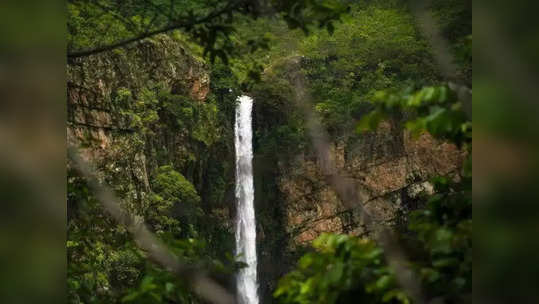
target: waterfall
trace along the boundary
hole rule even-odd
[[[252,110],[253,100],[248,96],[240,96],[236,109],[235,136],[236,166],[236,186],[235,190],[237,202],[236,231],[236,254],[240,256],[241,261],[247,264],[248,266],[240,270],[237,277],[238,300],[240,304],[258,304],[257,264],[256,243],[256,228],[254,208],[254,192],[252,162]]]

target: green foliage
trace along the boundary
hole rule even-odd
[[[208,147],[212,145],[219,140],[219,136],[220,129],[218,125],[218,108],[215,101],[210,99],[205,102],[198,102],[189,97],[184,94],[173,93],[165,84],[159,83],[142,88],[136,97],[128,89],[122,88],[116,91],[115,104],[123,109],[121,113],[128,118],[130,127],[139,131],[145,135],[150,136],[154,136],[165,130],[188,134],[193,141],[199,142]]]
[[[460,69],[461,73],[460,77],[467,85],[471,86],[472,82],[472,0],[436,0],[432,2],[431,8],[434,14],[437,18],[442,34],[450,43]]]
[[[67,41],[69,49],[80,49],[89,47],[95,44],[105,44],[114,42],[117,38],[127,37],[130,33],[125,23],[117,19],[113,12],[108,12],[97,5],[93,5],[89,2],[83,1],[68,1],[67,5],[68,23],[67,21],[68,33]]]
[[[240,37],[248,38],[254,35],[268,37],[270,50],[254,54],[258,63],[264,66],[263,84],[250,85],[249,90],[255,92],[257,99],[270,99],[263,94],[271,94],[271,98],[293,100],[293,93],[295,89],[287,80],[291,73],[296,73],[297,69],[289,70],[294,61],[299,61],[300,71],[308,80],[307,86],[315,108],[329,132],[337,136],[344,131],[352,129],[357,119],[370,110],[370,103],[376,91],[389,88],[404,88],[412,84],[429,84],[434,82],[438,77],[427,45],[417,32],[413,18],[405,5],[398,1],[372,1],[367,4],[353,4],[348,15],[344,16],[332,34],[324,30],[313,30],[305,37],[296,31],[291,31],[283,24],[275,21],[263,19],[245,24]],[[236,62],[231,62],[232,67],[237,67]],[[257,90],[266,93],[257,95]],[[243,66],[244,71],[250,70]]]
[[[126,291],[121,299],[121,303],[200,303],[200,300],[190,291],[190,287],[185,278],[182,278],[168,271],[155,266],[147,262],[145,267],[144,276],[137,285]],[[159,235],[171,252],[180,257],[186,262],[190,262],[195,264],[204,265],[208,272],[220,276],[233,274],[237,269],[236,262],[230,257],[226,258],[224,263],[220,260],[211,258],[212,254],[209,250],[207,243],[200,237],[193,237],[181,239],[174,235],[169,233]],[[219,250],[223,250],[222,246]]]
[[[120,302],[151,303],[185,302],[194,303],[198,301],[189,291],[184,281],[170,273],[155,266],[136,247],[125,227],[120,226],[101,210],[101,205],[90,193],[84,180],[70,171],[68,182],[68,206],[69,210],[67,250],[68,254],[68,298],[70,303],[116,303]],[[152,180],[152,192],[143,196],[143,202],[138,204],[129,198],[129,192],[116,192],[125,198],[124,205],[132,212],[145,216],[134,215],[139,219],[144,219],[173,253],[186,261],[205,264],[210,271],[222,274],[231,274],[236,266],[234,260],[230,259],[224,263],[215,257],[224,258],[228,247],[225,242],[233,244],[232,239],[224,237],[229,232],[210,228],[219,225],[210,222],[201,227],[200,218],[204,215],[199,207],[201,200],[194,187],[185,177],[170,166],[161,166]],[[215,234],[205,242],[205,235],[200,233],[201,229]],[[118,177],[122,186],[130,183],[123,177]],[[219,239],[218,233],[223,235],[224,240]],[[220,241],[225,243],[215,244]]]
[[[192,225],[196,222],[194,216],[189,223],[180,223],[180,218],[172,215],[174,210],[180,208],[186,212],[193,213],[198,216],[201,212],[197,206],[201,200],[194,187],[182,174],[176,171],[170,166],[163,166],[158,168],[156,176],[152,180],[152,188],[153,192],[150,196],[150,203],[145,213],[145,219],[151,224],[155,231],[159,234],[166,232],[179,236],[182,229],[190,232],[189,234],[196,234]]]
[[[414,211],[410,217],[409,230],[415,233],[414,238],[409,240],[411,244],[418,242],[428,258],[415,261],[417,270],[422,278],[430,297],[445,297],[448,301],[460,302],[472,291],[472,215],[471,192],[471,178],[465,178],[460,183],[453,182],[447,178],[440,177],[433,180],[435,186],[436,194],[427,198],[427,205],[425,209]]]
[[[262,80],[248,88],[256,100],[256,116],[264,117],[265,122],[256,123],[255,140],[257,153],[282,156],[292,155],[308,146],[309,142],[305,136],[304,119],[293,104],[295,87],[288,80],[290,75],[297,72],[294,61],[299,61],[300,72],[307,77],[307,85],[314,108],[331,135],[337,137],[346,136],[356,127],[356,121],[372,109],[372,101],[377,91],[390,88],[399,89],[415,84],[429,84],[435,81],[437,76],[427,44],[417,33],[412,16],[405,5],[398,1],[373,1],[366,4],[352,4],[350,12],[335,29],[332,35],[323,30],[312,30],[309,36],[305,37],[296,31],[290,31],[284,24],[263,19],[246,24],[242,32],[245,38],[255,35],[268,37],[271,49],[258,55],[260,63],[266,66]]]
[[[471,180],[472,122],[470,117],[464,113],[462,104],[455,93],[445,86],[425,86],[418,90],[404,89],[412,84],[418,85],[417,79],[424,78],[420,71],[408,81],[402,80],[402,69],[394,75],[385,73],[385,62],[378,65],[361,96],[372,102],[356,113],[362,117],[356,127],[359,134],[376,129],[382,120],[391,119],[402,121],[405,127],[414,135],[426,132],[441,140],[454,143],[468,153],[459,178],[437,177],[432,180],[436,193],[432,195],[424,195],[419,205],[425,207],[411,213],[408,226],[401,231],[399,243],[406,249],[410,264],[420,279],[427,298],[440,300],[447,303],[471,303],[472,277],[472,225]],[[324,234],[312,243],[315,251],[306,254],[300,259],[296,268],[280,280],[273,296],[281,303],[348,303],[357,302],[378,303],[395,302],[407,303],[411,301],[405,291],[398,288],[393,275],[384,260],[384,254],[378,245],[371,241],[362,241],[349,236]],[[330,44],[323,42],[325,54],[311,64],[311,80],[316,90],[317,80],[322,80],[315,96],[323,96],[333,89],[332,96],[339,96],[338,88],[350,86],[353,93],[361,91],[361,85],[349,85],[354,82],[339,82],[347,79],[347,74],[331,78],[335,74],[355,65],[351,62],[328,71],[328,76],[323,76],[330,64],[320,65],[328,61],[326,56],[338,53],[338,40]],[[327,125],[342,124],[344,106],[349,98],[342,98],[343,102],[334,102],[340,99],[319,102],[315,108],[324,118]],[[376,47],[383,46],[389,39],[376,43]],[[338,62],[341,57],[335,56],[328,62]],[[367,52],[358,58],[364,59],[370,57]],[[379,22],[389,22],[385,18],[375,18]],[[319,37],[313,36],[312,41],[316,44]],[[390,46],[387,50],[394,50],[396,46]],[[376,54],[384,53],[382,48]]]
[[[246,0],[211,1],[189,0],[160,0],[138,1],[101,0],[97,1],[76,0],[68,2],[68,50],[72,57],[76,51],[91,49],[98,53],[101,46],[110,46],[123,41],[138,41],[151,36],[156,33],[178,29],[183,31],[204,48],[203,54],[208,57],[212,63],[219,57],[226,65],[231,57],[237,55],[236,41],[233,36],[237,31],[235,23],[243,18],[256,18],[263,13],[274,12],[281,15],[290,28],[301,28],[306,34],[312,26],[324,27],[331,32],[334,28],[333,22],[339,19],[342,14],[347,11],[346,3],[337,0],[325,1],[286,0],[254,2]],[[251,51],[267,45],[265,39],[253,39],[248,42]]]
[[[288,159],[307,146],[308,142],[304,126],[304,119],[301,112],[288,100],[293,100],[293,89],[289,83],[284,79],[280,79],[281,75],[280,67],[274,67],[274,71],[275,75],[266,78],[262,81],[253,86],[253,97],[256,101],[255,114],[255,124],[256,128],[254,140],[254,147],[257,153],[266,159],[266,162],[277,159],[283,160]]]
[[[396,285],[395,279],[384,259],[382,250],[372,241],[343,235],[323,234],[312,243],[315,251],[305,254],[299,261],[296,269],[281,279],[274,295],[280,303],[350,303],[355,302],[378,303],[386,302],[397,303],[410,303],[409,299]]]
[[[326,27],[328,32],[332,33],[335,28],[333,24],[333,20],[338,20],[348,9],[342,1],[335,0],[323,1],[307,1],[303,0],[299,1],[275,1],[277,10],[282,11],[283,17],[290,29],[300,28],[305,34],[309,34],[309,26],[317,24],[319,28]]]
[[[126,229],[118,225],[102,212],[99,202],[91,195],[84,179],[77,176],[74,171],[68,171],[67,192],[68,196],[67,253],[67,276],[68,298],[69,303],[103,303],[115,298],[130,287],[135,285],[142,275],[144,260],[133,242],[129,240]]]
[[[215,103],[210,99],[206,104],[172,93],[163,85],[149,85],[136,93],[124,88],[117,90],[113,105],[126,117],[126,124],[138,133],[117,136],[111,146],[107,148],[99,165],[104,180],[122,200],[124,208],[149,225],[175,254],[196,263],[207,262],[210,268],[220,273],[230,272],[235,263],[231,261],[224,264],[218,260],[226,258],[226,252],[232,252],[233,241],[228,230],[220,228],[222,224],[201,211],[201,199],[193,184],[182,174],[175,170],[177,164],[184,164],[175,159],[175,167],[168,165],[157,167],[154,172],[145,170],[142,152],[153,160],[169,154],[155,139],[164,137],[168,134],[179,134],[190,151],[206,151],[220,140],[218,122],[221,118]],[[68,282],[70,303],[115,303],[133,293],[139,294],[132,301],[147,301],[150,292],[141,280],[151,275],[162,289],[152,289],[154,293],[161,296],[163,300],[184,301],[196,302],[187,288],[165,271],[156,269],[137,249],[125,227],[119,226],[105,214],[87,188],[83,179],[70,175],[68,182],[69,210],[72,215],[68,227]],[[170,290],[170,284],[174,285],[174,292],[164,292],[166,284]],[[147,188],[143,185],[146,173],[150,182]],[[171,163],[171,157],[162,157],[162,162]],[[220,177],[223,172],[215,172],[215,178]]]
[[[470,301],[472,286],[472,226],[471,179],[467,178],[457,184],[446,178],[435,178],[433,182],[437,191],[435,195],[425,198],[427,204],[425,209],[414,211],[411,215],[408,231],[402,235],[401,242],[404,248],[410,248],[408,253],[412,267],[422,282],[428,298],[440,298],[450,303],[460,303]],[[372,241],[343,235],[323,234],[311,244],[316,251],[305,254],[299,261],[296,268],[280,280],[279,284],[274,294],[279,303],[351,303],[356,301],[371,303],[410,303],[411,299],[396,284],[394,276],[385,262],[383,251]]]
[[[176,171],[170,166],[163,166],[157,169],[157,174],[153,180],[153,190],[161,196],[164,200],[169,201],[173,204],[177,203],[196,204],[200,202],[200,198],[197,193],[193,185],[180,173]]]
[[[415,134],[426,131],[438,138],[457,143],[471,153],[471,125],[454,93],[443,86],[429,86],[440,81],[425,42],[416,31],[414,21],[402,1],[351,1],[349,15],[345,16],[349,2],[304,0],[260,2],[244,1],[153,0],[149,1],[75,0],[68,2],[68,52],[111,44],[177,22],[193,23],[171,34],[178,43],[184,44],[212,62],[211,91],[204,103],[193,100],[188,93],[164,83],[146,83],[136,90],[121,88],[113,94],[114,106],[123,114],[130,136],[118,135],[100,167],[104,181],[112,186],[125,208],[147,223],[176,255],[220,273],[231,273],[239,266],[226,254],[233,249],[233,236],[221,222],[224,217],[211,215],[208,207],[227,203],[225,195],[231,186],[233,167],[222,160],[231,156],[232,121],[236,95],[247,92],[255,98],[255,144],[257,173],[265,178],[261,193],[268,202],[277,200],[276,185],[266,180],[274,180],[277,163],[308,147],[303,118],[292,102],[295,88],[289,84],[290,62],[299,59],[300,72],[306,77],[315,108],[332,135],[341,135],[358,124],[361,130],[374,129],[382,119],[404,114],[405,126]],[[71,303],[198,303],[182,280],[150,263],[132,242],[126,230],[104,214],[81,178],[70,173],[68,181],[68,298]],[[459,183],[441,177],[435,183],[438,194],[425,198],[425,208],[412,214],[401,240],[410,251],[411,261],[430,298],[442,298],[450,302],[463,302],[462,296],[471,293],[471,162],[469,158]],[[324,234],[312,244],[315,250],[300,258],[297,268],[279,282],[275,295],[282,303],[340,303],[361,301],[371,303],[409,303],[410,299],[398,286],[381,250],[374,242],[346,236]],[[436,1],[432,9],[439,18],[443,33],[451,42],[465,74],[471,71],[471,34],[466,0]],[[274,212],[260,212],[263,221],[271,222],[270,230],[280,228]],[[145,155],[149,176],[147,186],[136,164]],[[266,241],[280,244],[282,236],[271,230]],[[252,18],[263,12],[275,12],[284,18]],[[195,23],[199,19],[222,10],[223,14]],[[416,91],[404,89],[411,86],[424,87]]]
[[[185,303],[192,303],[196,300],[193,295],[189,293],[184,283],[176,278],[168,272],[157,269],[151,269],[140,282],[140,284],[135,288],[129,291],[121,300],[122,303],[168,303],[172,302]]]
[[[428,83],[436,78],[426,43],[421,39],[416,31],[412,17],[405,6],[395,1],[377,2],[367,5],[355,5],[348,17],[344,18],[342,26],[337,27],[333,35],[321,32],[308,36],[300,45],[301,53],[305,56],[302,62],[302,68],[308,78],[316,109],[330,132],[350,128],[354,120],[369,110],[369,103],[375,91],[390,88],[402,88],[411,83]]]
[[[375,94],[374,101],[375,109],[367,115],[363,116],[358,125],[358,131],[374,130],[383,119],[388,118],[394,115],[406,112],[410,118],[406,119],[405,126],[412,134],[416,136],[426,131],[437,138],[453,142],[460,146],[464,145],[467,149],[471,143],[472,135],[472,126],[466,115],[462,109],[462,104],[458,99],[456,93],[445,86],[439,86],[435,87],[424,87],[416,92],[409,89],[402,92],[394,93],[387,91],[379,91]]]

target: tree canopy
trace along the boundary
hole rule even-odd
[[[341,2],[336,0],[328,1],[261,1],[239,0],[215,1],[155,0],[133,1],[107,0],[92,1],[72,0],[68,2],[68,58],[77,58],[115,49],[155,35],[176,30],[181,30],[196,40],[213,59],[217,56],[225,60],[234,49],[234,44],[230,38],[231,34],[236,31],[235,23],[238,18],[256,18],[262,15],[280,14],[291,29],[299,28],[308,33],[311,26],[325,27],[332,32],[334,28],[333,24],[348,8]],[[262,43],[253,39],[250,43],[254,45]]]

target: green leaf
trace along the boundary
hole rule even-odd
[[[340,282],[342,278],[344,270],[344,264],[340,262],[336,262],[338,263],[333,264],[329,270],[328,275],[328,280],[333,284]]]
[[[300,268],[306,269],[310,267],[310,266],[314,261],[314,259],[312,255],[310,254],[306,254],[300,259],[299,264],[298,262]]]
[[[437,259],[433,260],[432,265],[437,268],[444,268],[453,266],[458,265],[459,261],[455,258],[444,258],[440,259]]]
[[[394,299],[398,300],[398,302],[405,304],[409,304],[410,302],[406,294],[402,291],[398,289],[394,289],[384,294],[384,296],[382,298],[382,302],[386,303],[389,302]]]
[[[165,285],[165,289],[167,293],[169,293],[173,292],[175,288],[174,284],[170,283],[172,282],[167,282]]]
[[[436,89],[433,87],[428,87],[423,89],[424,91],[424,100],[428,102],[431,102],[437,97],[435,93],[437,93]]]
[[[392,276],[388,275],[385,275],[381,277],[376,281],[376,287],[381,290],[384,289],[386,289],[391,283],[393,279]]]
[[[142,292],[146,292],[154,289],[158,286],[153,283],[154,278],[151,276],[146,276],[141,283],[140,288],[140,289]]]
[[[121,302],[125,303],[126,302],[130,302],[138,298],[140,294],[138,291],[134,291],[124,296],[121,300]]]
[[[385,114],[380,111],[375,110],[363,116],[360,120],[358,124],[356,129],[358,133],[362,133],[366,131],[372,131],[376,129],[381,121],[385,118]]]

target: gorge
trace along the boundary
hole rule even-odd
[[[372,241],[372,232],[361,220],[361,210],[366,209],[381,226],[392,228],[416,260],[429,297],[453,297],[448,303],[462,303],[454,298],[471,293],[468,256],[471,251],[471,203],[458,195],[467,191],[453,185],[466,184],[471,177],[465,169],[471,149],[471,124],[458,112],[460,104],[445,86],[428,46],[406,5],[398,1],[378,1],[353,3],[349,16],[330,32],[316,28],[308,35],[276,18],[237,21],[234,39],[239,54],[229,51],[230,61],[208,55],[196,42],[179,31],[156,35],[116,49],[70,59],[67,68],[67,144],[78,147],[82,157],[94,165],[100,182],[115,193],[123,209],[144,225],[181,261],[205,269],[201,272],[229,293],[241,304],[300,303],[382,303],[384,298],[393,303],[409,303],[405,291],[398,286],[382,252]],[[194,293],[195,283],[172,274],[140,249],[128,230],[102,211],[99,200],[89,191],[84,178],[68,162],[68,282],[70,303],[206,303]],[[309,94],[309,110],[315,113],[328,141],[318,154],[306,114],[298,107],[297,98]],[[345,204],[337,183],[330,183],[331,172],[321,169],[328,159],[344,180],[361,196],[361,201]],[[268,49],[256,46],[253,37],[269,39]],[[292,78],[300,76],[304,79],[301,89]],[[418,219],[432,222],[413,222]]]

